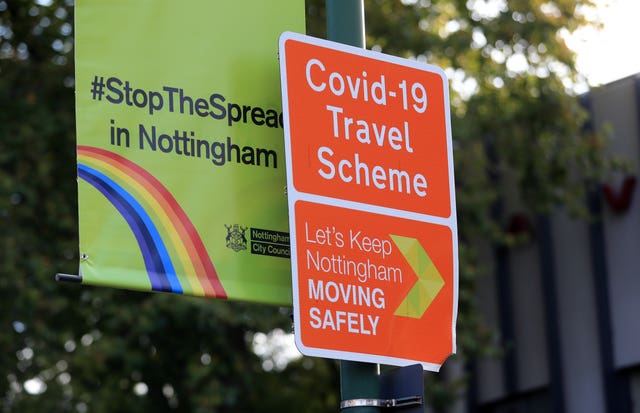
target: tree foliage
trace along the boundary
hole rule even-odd
[[[2,308],[0,315],[0,405],[3,412],[120,412],[172,411],[199,412],[252,411],[336,411],[338,404],[337,364],[330,360],[300,359],[279,372],[250,350],[253,334],[279,328],[290,332],[289,310],[168,295],[137,293],[54,283],[55,272],[77,272],[77,222],[73,88],[73,2],[69,0],[0,0],[0,297]],[[416,0],[366,0],[367,44],[374,49],[443,66],[451,79],[454,146],[460,242],[460,279],[459,346],[468,358],[481,352],[492,333],[481,326],[474,308],[474,284],[482,269],[475,246],[478,242],[508,242],[500,217],[492,213],[492,206],[510,190],[532,211],[543,212],[560,203],[575,206],[581,203],[584,180],[596,176],[608,163],[600,154],[601,138],[583,133],[585,115],[570,88],[580,80],[561,35],[587,22],[580,11],[590,6],[590,0]],[[324,36],[324,1],[307,0],[308,33]],[[449,400],[445,392],[438,392],[431,401]]]

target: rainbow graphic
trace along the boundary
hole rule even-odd
[[[152,290],[211,297],[228,298],[214,266],[195,227],[168,189],[145,169],[123,157],[107,150],[89,146],[77,146],[78,177],[90,184],[106,197],[124,218],[133,232],[140,248]]]

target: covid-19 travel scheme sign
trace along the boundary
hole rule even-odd
[[[424,369],[437,371],[448,356],[455,351],[455,329],[457,310],[457,233],[447,79],[441,68],[289,32],[280,36],[280,60],[284,118],[291,244],[296,345],[306,355],[397,365],[421,363]]]
[[[278,38],[284,30],[304,30],[304,2],[293,0],[254,1],[164,0],[77,0],[75,5],[77,150],[80,240],[80,266],[83,283],[88,284],[286,305],[291,304],[291,279],[282,114],[278,64]]]

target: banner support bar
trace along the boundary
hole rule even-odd
[[[59,282],[63,282],[80,283],[82,282],[82,276],[80,275],[57,273],[55,276],[55,280]]]

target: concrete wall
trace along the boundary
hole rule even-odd
[[[560,209],[547,218],[549,238],[538,237],[530,244],[510,250],[504,258],[506,265],[479,283],[480,310],[492,328],[513,333],[507,357],[476,362],[475,391],[478,406],[467,406],[467,411],[499,412],[508,411],[531,413],[561,407],[568,413],[620,413],[640,411],[640,268],[640,183],[634,188],[629,209],[615,211],[602,191],[597,192],[590,203],[585,200],[585,205],[602,212],[602,219],[592,222],[575,219]],[[629,162],[629,173],[613,173],[603,181],[620,197],[623,181],[640,176],[640,75],[623,79],[591,91],[587,98],[595,129],[610,128],[612,136],[607,148],[610,154]],[[506,216],[523,208],[516,201],[507,199],[503,201]],[[500,301],[501,279],[509,290],[509,300],[505,303]],[[513,324],[510,329],[502,324],[510,319]]]
[[[614,212],[611,208],[605,207],[605,223],[606,253],[608,266],[616,367],[626,367],[640,363],[640,285],[640,191],[636,188],[629,210],[619,213]],[[633,174],[637,177],[640,160],[640,138],[639,134],[640,110],[638,99],[637,78],[626,78],[592,92],[592,106],[596,126],[611,125],[613,134],[609,147],[611,153],[632,163]],[[621,187],[624,176],[609,176],[607,181],[615,190]]]

